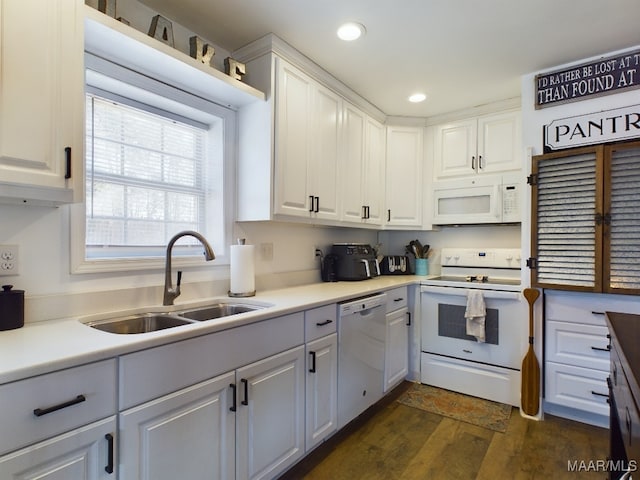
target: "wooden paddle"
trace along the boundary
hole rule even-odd
[[[540,367],[533,347],[534,341],[534,321],[533,306],[539,296],[539,291],[535,289],[527,288],[522,292],[528,302],[529,310],[529,346],[528,351],[524,358],[522,363],[521,396],[521,401],[522,409],[527,415],[534,416],[538,413],[539,408],[540,386]]]

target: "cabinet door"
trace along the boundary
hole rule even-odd
[[[335,333],[306,344],[307,367],[306,372],[306,434],[305,444],[307,452],[320,443],[337,429],[337,335]]]
[[[310,173],[308,194],[317,197],[313,217],[328,220],[338,220],[339,216],[338,200],[339,196],[339,183],[338,172],[340,131],[342,110],[342,99],[331,91],[316,84],[313,93],[313,101],[312,118],[313,132],[311,140],[312,146],[309,169]]]
[[[386,315],[386,331],[385,354],[384,387],[385,392],[402,381],[406,376],[408,372],[408,309],[402,308]]]
[[[72,431],[12,453],[0,457],[0,479],[22,480],[32,479],[47,480],[108,480],[116,478],[117,474],[115,469],[113,456],[116,427],[115,415],[106,419]]]
[[[231,372],[130,409],[120,414],[120,480],[224,479],[233,479],[235,472],[235,415],[231,410],[232,395],[230,386],[234,381],[234,373]]]
[[[364,204],[364,196],[363,187],[365,183],[364,177],[365,171],[364,152],[365,122],[365,114],[354,106],[345,103],[343,117],[343,152],[341,173],[343,181],[342,186],[342,220],[361,224],[364,216],[363,208]]]
[[[387,127],[386,195],[386,205],[387,225],[394,226],[422,226],[422,186],[423,132],[421,127],[398,127]]]
[[[381,124],[373,119],[367,117],[365,124],[365,152],[364,175],[364,203],[367,207],[367,223],[371,224],[380,225],[383,223],[383,203],[385,188],[385,180],[384,176],[385,164],[385,148],[386,144],[385,131],[385,127]]]
[[[522,165],[521,130],[521,116],[519,111],[485,116],[478,119],[478,144],[477,149],[478,157],[476,165],[478,173],[494,173],[520,169]]]
[[[476,165],[477,127],[476,119],[474,118],[441,125],[435,128],[435,158],[434,171],[436,180],[456,176],[474,174]]]
[[[294,216],[309,217],[312,207],[309,197],[312,193],[307,188],[310,176],[309,165],[311,132],[312,80],[299,70],[276,57],[276,68],[277,72],[276,85],[275,138],[275,170],[274,213]]]
[[[38,0],[0,0],[0,33],[2,40],[0,75],[0,177],[4,182],[59,189],[77,188],[77,201],[82,197],[84,76],[83,71],[83,36],[82,13],[83,3],[78,0],[49,0],[45,2]],[[72,170],[67,172],[66,147],[71,148]],[[65,201],[72,201],[70,189],[65,196],[55,198]]]
[[[274,478],[301,458],[304,454],[304,345],[236,370],[236,382],[238,390],[238,407],[236,420],[237,436],[236,463],[237,467],[236,477],[238,480]]]

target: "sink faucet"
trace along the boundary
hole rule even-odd
[[[177,233],[169,242],[166,251],[165,274],[165,279],[163,305],[173,305],[174,299],[180,295],[180,288],[182,272],[178,271],[176,288],[172,286],[171,272],[172,268],[171,265],[172,249],[176,241],[183,236],[192,236],[201,242],[204,247],[204,252],[205,258],[208,262],[216,258],[212,248],[206,239],[202,235],[195,231],[188,230]]]

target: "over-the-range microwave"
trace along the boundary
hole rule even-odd
[[[498,223],[516,223],[521,222],[521,208],[522,180],[518,174],[510,175],[479,175],[475,177],[435,182],[433,193],[433,224],[440,225],[475,224]]]

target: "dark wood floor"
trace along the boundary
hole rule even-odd
[[[280,480],[376,480],[411,480],[415,479],[444,480],[481,479],[485,480],[508,479],[520,480],[529,479],[606,479],[606,472],[569,471],[568,463],[605,460],[608,452],[608,430],[550,416],[541,422],[524,419],[517,409],[513,408],[507,432],[499,433],[403,405],[394,400],[411,384],[405,383],[396,389],[379,404],[375,406],[327,441],[283,476]]]

